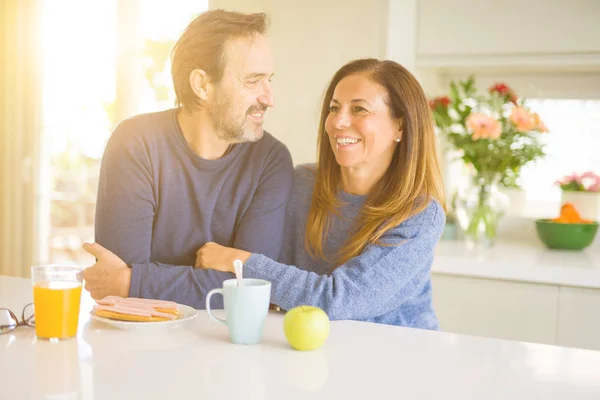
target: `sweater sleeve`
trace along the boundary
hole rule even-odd
[[[291,156],[287,148],[279,143],[268,157],[257,188],[248,209],[244,214],[236,228],[234,243],[233,247],[255,253],[262,254],[274,259],[279,258],[283,240],[283,234],[287,203],[292,189],[293,179],[293,168]]]
[[[136,297],[168,300],[191,306],[197,309],[205,309],[205,298],[209,291],[215,288],[221,287],[224,280],[233,278],[232,274],[211,270],[197,269],[190,266],[179,266],[149,261],[144,263],[133,263],[129,297]],[[223,296],[214,296],[211,300],[211,308],[223,308]]]
[[[335,269],[330,275],[322,275],[276,262],[262,255],[254,254],[249,258],[244,267],[245,277],[269,280],[272,284],[272,302],[287,310],[300,305],[312,305],[323,309],[332,320],[347,319],[361,320],[386,314],[399,306],[397,299],[408,299],[421,289],[430,276],[430,270],[434,249],[443,229],[445,216],[439,203],[432,201],[424,211],[412,217],[386,234],[382,239],[382,245],[369,245],[361,254]]]
[[[110,250],[132,267],[132,273],[129,296],[169,300],[199,308],[204,308],[204,297],[209,290],[217,286],[232,275],[215,271],[195,269],[191,266],[177,266],[157,263],[150,260],[154,214],[156,207],[153,182],[152,161],[146,146],[127,131],[126,124],[121,124],[110,137],[103,157],[100,174],[96,209],[95,240],[104,247]],[[216,309],[221,304],[215,304]]]

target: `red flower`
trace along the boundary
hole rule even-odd
[[[515,104],[516,104],[517,100],[517,96],[509,86],[503,83],[495,83],[494,85],[489,88],[489,92],[492,93],[497,93],[504,96],[511,102]]]
[[[446,96],[439,96],[441,97],[437,97],[434,99],[429,101],[429,104],[430,108],[435,109],[439,107],[447,108],[451,102],[451,100]]]
[[[500,94],[505,95],[512,93],[512,92],[511,88],[507,85],[503,83],[497,83],[495,84],[489,88],[489,92],[491,93],[496,92]]]

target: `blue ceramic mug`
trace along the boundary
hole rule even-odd
[[[223,289],[214,289],[209,292],[206,298],[206,308],[209,315],[212,319],[227,326],[228,328],[231,342],[238,344],[256,344],[260,342],[262,335],[266,318],[269,310],[271,287],[271,282],[258,279],[243,279],[239,287],[236,279],[230,279],[223,282]],[[210,298],[215,294],[220,294],[224,296],[225,319],[219,318],[212,314],[210,307]]]

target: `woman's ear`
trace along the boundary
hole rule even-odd
[[[398,141],[402,140],[403,134],[403,118],[398,118],[397,121],[397,132],[396,137],[400,139]]]
[[[196,69],[190,72],[189,80],[190,86],[195,95],[201,100],[206,101],[208,98],[211,83],[205,71],[201,69]]]

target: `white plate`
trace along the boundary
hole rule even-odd
[[[90,314],[92,320],[93,319],[121,329],[130,330],[137,330],[173,328],[181,324],[194,318],[198,315],[198,311],[190,306],[178,304],[178,308],[180,315],[179,319],[165,321],[147,322],[124,321],[111,319],[96,315],[93,310]]]

